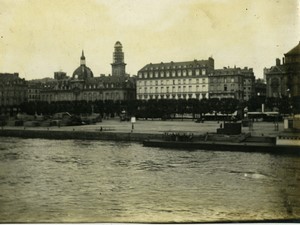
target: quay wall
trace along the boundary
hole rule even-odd
[[[127,133],[121,132],[87,131],[68,131],[46,130],[31,130],[9,129],[0,130],[0,136],[5,137],[10,137],[33,138],[56,139],[60,140],[69,139],[95,140],[101,140],[124,141],[130,141],[141,142],[147,139],[154,139],[161,138],[162,134],[142,133],[137,133],[131,132]]]

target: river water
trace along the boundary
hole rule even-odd
[[[105,141],[59,140],[4,138],[0,137],[0,222],[138,222],[192,222],[257,220],[278,219],[291,219],[300,218],[300,157],[253,153],[237,152],[205,151],[201,150],[194,151],[172,150],[145,147],[137,143],[125,143]]]

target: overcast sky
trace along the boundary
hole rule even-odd
[[[18,72],[21,78],[34,79],[54,76],[54,72],[62,70],[70,76],[79,65],[82,48],[85,53],[87,66],[91,68],[95,76],[111,73],[112,56],[115,42],[121,41],[125,53],[126,71],[132,75],[148,63],[185,61],[206,59],[211,56],[215,59],[215,68],[221,68],[225,66],[252,67],[257,78],[263,77],[263,67],[269,67],[275,64],[275,58],[282,58],[284,54],[300,42],[300,0],[295,0],[0,0],[0,73],[9,72]]]

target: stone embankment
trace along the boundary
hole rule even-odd
[[[35,138],[54,139],[60,140],[69,139],[95,140],[101,140],[124,141],[132,141],[141,142],[146,139],[151,138],[149,139],[155,138],[153,139],[161,138],[162,134],[149,133],[117,132],[93,131],[89,131],[75,130],[71,131],[67,130],[35,130],[23,129],[25,130],[19,129],[0,129],[0,136],[7,137]]]

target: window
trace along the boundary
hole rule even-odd
[[[161,78],[162,77],[164,77],[164,72],[162,70],[160,73]]]
[[[168,70],[166,73],[166,77],[169,77],[170,74]]]
[[[206,75],[206,69],[202,69],[202,75]]]
[[[147,78],[147,73],[145,71],[144,76],[144,78]]]
[[[155,78],[158,78],[158,72],[156,70],[155,74]]]
[[[188,75],[191,76],[192,76],[192,70],[190,70],[192,69],[188,70]]]
[[[175,71],[172,71],[172,76],[175,77],[176,73]]]
[[[151,72],[150,71],[149,78],[152,78],[153,76],[153,72]]]
[[[200,70],[198,69],[196,69],[196,74],[197,76],[200,75]]]
[[[183,70],[183,76],[186,76],[186,70]]]
[[[175,80],[173,80],[173,85],[175,85]]]
[[[181,74],[181,70],[177,71],[177,73],[180,78]]]

